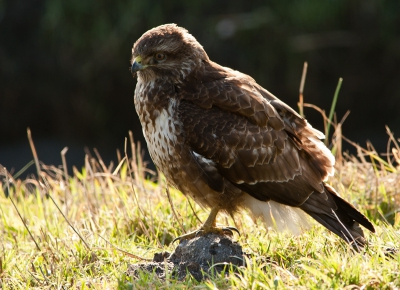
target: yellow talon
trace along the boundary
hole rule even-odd
[[[201,228],[197,230],[180,236],[174,239],[172,242],[173,243],[178,240],[192,239],[193,238],[197,237],[199,234],[204,235],[209,233],[213,233],[225,235],[227,234],[233,236],[233,231],[237,232],[240,236],[240,233],[238,229],[234,227],[228,226],[216,226],[216,222],[215,222],[217,214],[219,210],[219,206],[217,206],[213,208],[212,209],[209,216],[206,221]]]

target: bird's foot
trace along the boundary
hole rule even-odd
[[[191,239],[201,235],[205,235],[211,233],[222,235],[226,235],[233,236],[233,232],[237,232],[240,236],[240,233],[238,229],[234,227],[228,226],[218,226],[206,227],[204,226],[199,229],[180,236],[174,239],[172,242],[173,244],[175,241],[182,240]]]

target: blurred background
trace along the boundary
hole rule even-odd
[[[369,139],[379,152],[386,151],[387,139],[385,124],[399,137],[400,129],[400,1],[347,0],[257,1],[174,0],[170,1],[140,0],[99,1],[95,0],[1,0],[0,5],[0,163],[15,173],[32,159],[26,132],[27,126],[31,129],[40,160],[48,164],[61,165],[60,151],[68,145],[67,162],[80,168],[84,162],[85,149],[97,148],[105,161],[117,160],[116,148],[123,152],[124,142],[129,130],[133,130],[135,140],[144,142],[139,121],[134,108],[133,97],[136,81],[129,72],[129,63],[132,44],[147,30],[157,25],[173,22],[188,29],[204,47],[212,60],[250,75],[259,83],[285,102],[297,110],[298,92],[304,60],[309,65],[304,94],[305,100],[329,112],[333,96],[339,77],[344,79],[336,110],[339,121],[349,109],[351,113],[343,125],[343,135],[364,146]],[[322,131],[323,127],[321,115],[310,108],[305,108],[305,115],[311,124]],[[344,144],[345,150],[353,150],[350,145]]]

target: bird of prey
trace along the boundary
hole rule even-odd
[[[324,136],[291,108],[257,83],[250,76],[212,62],[198,41],[185,29],[174,24],[165,24],[145,32],[134,44],[132,49],[131,72],[137,79],[134,101],[150,154],[155,164],[173,186],[202,206],[212,210],[201,230],[205,232],[220,231],[232,231],[232,227],[218,228],[215,223],[217,212],[222,211],[232,215],[245,208],[256,218],[262,218],[266,226],[298,234],[308,227],[308,215],[349,243],[355,246],[364,246],[366,242],[360,224],[372,232],[374,228],[370,221],[354,207],[339,196],[335,190],[324,181],[334,173],[334,157],[321,140]],[[194,232],[179,238],[193,238]]]

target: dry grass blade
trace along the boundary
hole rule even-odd
[[[166,192],[168,199],[168,201],[170,205],[174,216],[176,220],[180,226],[183,233],[187,233],[186,232],[184,228],[183,225],[178,217],[178,216],[175,210],[175,207],[172,201],[170,193],[169,188],[170,187],[166,186]]]
[[[304,117],[304,102],[303,98],[304,88],[306,77],[308,67],[308,63],[306,62],[304,62],[302,74],[299,90],[299,103],[298,101],[299,112],[300,116]]]
[[[67,168],[66,154],[68,150],[68,147],[66,147],[61,151],[62,167],[63,165],[64,179],[65,188],[68,196],[69,194],[70,196],[70,192],[68,184],[69,180],[68,167]],[[69,209],[68,202],[66,202],[66,211],[68,215]]]
[[[112,175],[116,176],[121,168],[125,162],[126,160],[126,156],[125,156],[121,159],[120,159],[119,163],[115,170],[113,171]]]
[[[34,159],[37,172],[39,180],[39,182],[41,177],[40,173],[41,173],[39,160],[38,157],[36,149],[34,145],[32,137],[30,128],[28,128],[27,131],[28,140],[31,148],[31,150],[33,154]]]
[[[192,212],[197,220],[200,224],[204,224],[203,223],[199,217],[198,216],[190,200],[188,199],[187,201],[190,207]]]
[[[325,145],[328,145],[329,143],[329,137],[330,127],[332,123],[333,118],[339,93],[343,80],[342,78],[339,78],[338,84],[336,88],[335,93],[333,98],[331,107],[328,119],[329,121],[327,124],[325,134]]]
[[[399,151],[400,153],[400,147],[394,136],[392,132],[388,126],[385,126],[387,134],[389,135],[389,139],[387,145],[387,150],[386,155],[388,159],[389,164],[394,168],[397,166],[393,165],[393,162],[390,157],[392,155],[398,166],[400,165],[400,156]],[[392,143],[395,147],[396,148],[392,148],[392,154],[391,152],[390,154],[391,145]]]
[[[52,201],[53,203],[61,214],[65,220],[74,232],[78,235],[80,239],[89,251],[92,248],[89,245],[81,235],[71,223],[68,219],[64,214],[51,195],[49,195],[49,197]]]
[[[98,235],[99,237],[115,249],[120,252],[132,258],[144,261],[153,261],[153,259],[144,258],[134,254],[128,252],[119,248],[113,244],[103,237],[99,235]]]
[[[12,196],[10,195],[7,197],[9,198],[17,213],[19,217],[27,231],[30,237],[34,243],[39,252],[42,253],[42,256],[45,261],[47,261],[47,259],[44,255],[41,248],[36,240],[33,236],[25,220],[22,216]],[[8,173],[6,168],[4,167],[3,166],[3,170],[6,177],[6,184],[8,192],[10,193],[10,189]]]

